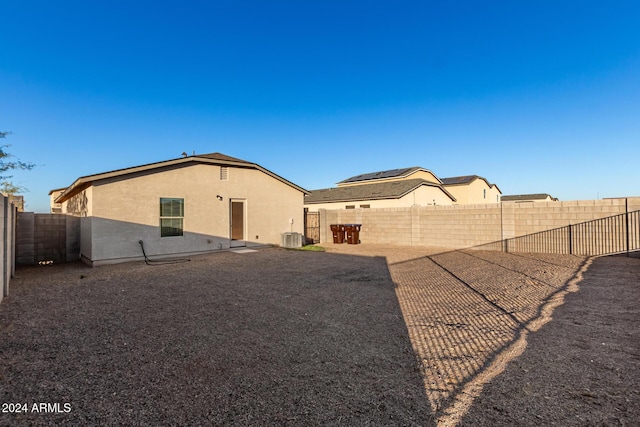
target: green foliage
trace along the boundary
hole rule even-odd
[[[5,150],[11,146],[6,144],[0,146],[0,192],[7,194],[14,194],[26,191],[26,189],[16,185],[11,182],[12,175],[7,175],[6,172],[13,170],[30,170],[34,168],[35,164],[23,162],[19,160],[12,160],[12,155]],[[0,138],[5,138],[12,132],[4,131],[0,131]]]
[[[327,250],[323,247],[315,245],[306,245],[298,249],[298,250],[313,251],[323,252]]]

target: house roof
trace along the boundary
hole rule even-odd
[[[467,184],[481,177],[477,175],[465,175],[467,176],[462,176],[443,178],[442,179],[441,178],[443,185],[458,185]]]
[[[129,175],[144,172],[160,171],[163,168],[179,166],[187,166],[191,164],[211,164],[254,169],[258,170],[306,194],[310,193],[309,192],[287,180],[257,164],[222,154],[217,152],[208,154],[188,156],[170,160],[153,163],[96,174],[82,177],[79,178],[60,195],[56,198],[55,203],[62,203],[81,191],[89,187],[98,181],[113,178],[125,178]]]
[[[423,185],[440,188],[453,201],[457,200],[439,184],[421,179],[411,179],[409,180],[404,180],[363,185],[330,188],[326,189],[313,190],[305,198],[305,204],[311,204],[354,201],[363,200],[395,199],[400,198]]]
[[[66,189],[66,187],[61,187],[63,188],[52,189],[48,194],[49,196],[56,192],[60,192]]]
[[[546,193],[536,193],[534,194],[510,195],[506,195],[501,197],[501,201],[514,201],[535,200],[544,200],[548,198],[556,202],[558,199]]]
[[[465,185],[470,183],[477,179],[481,179],[490,187],[494,186],[500,191],[497,185],[489,182],[486,178],[476,175],[467,175],[463,176],[460,176],[444,178],[441,179],[443,185],[446,186],[461,185]]]
[[[428,170],[417,166],[412,167],[396,169],[367,173],[351,177],[337,183],[340,184],[352,183],[371,180],[394,178],[405,177],[417,171],[422,170],[431,173],[435,176],[432,172]]]
[[[204,158],[215,160],[220,160],[236,162],[249,164],[253,164],[252,163],[241,159],[236,158],[217,152],[214,153],[198,155],[195,157]]]

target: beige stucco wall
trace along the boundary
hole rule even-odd
[[[420,170],[409,175],[404,177],[390,178],[370,180],[357,182],[347,183],[338,183],[337,186],[340,187],[344,187],[356,185],[362,185],[374,183],[390,182],[397,181],[413,179],[423,179],[430,182],[440,184],[440,180],[432,173],[428,171]]]
[[[362,205],[370,205],[370,208],[382,208],[405,207],[410,207],[416,205],[425,206],[438,205],[452,205],[452,200],[438,187],[434,187],[423,185],[412,192],[399,199],[369,200],[341,202],[312,204],[305,204],[305,208],[312,212],[316,212],[320,209],[346,209],[346,206],[354,206],[359,209]]]
[[[500,193],[495,185],[490,186],[482,179],[474,179],[471,183],[464,185],[448,185],[444,186],[446,190],[450,192],[456,199],[456,204],[474,204],[499,203],[500,199]]]
[[[170,254],[185,254],[230,248],[230,200],[242,200],[245,204],[245,234],[247,246],[266,244],[281,244],[281,233],[291,231],[303,233],[303,193],[258,170],[229,167],[228,181],[220,181],[220,167],[216,165],[197,164],[186,167],[175,167],[153,173],[146,173],[103,181],[94,185],[84,192],[89,201],[87,213],[82,223],[82,255],[95,264],[140,257],[142,253],[138,241],[143,240],[148,257]],[[184,236],[160,237],[160,201],[163,197],[184,199]],[[85,240],[87,235],[91,236],[89,243]],[[223,196],[219,201],[217,195]]]
[[[516,237],[620,214],[640,210],[640,198],[595,200],[559,202],[547,202],[532,204],[487,204],[389,208],[384,209],[320,210],[321,236],[321,243],[332,243],[330,224],[361,224],[360,239],[363,244],[372,243],[460,248],[482,245],[509,238]]]
[[[49,194],[50,204],[50,212],[61,212],[62,204],[58,203],[55,202],[55,199],[64,192],[64,189],[61,189],[53,191]]]

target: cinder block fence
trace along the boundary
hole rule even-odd
[[[78,260],[80,252],[80,217],[61,214],[37,214],[29,212],[20,212],[18,215],[16,236],[17,240],[16,251],[16,261],[18,265],[37,264],[43,262],[64,262]]]
[[[15,205],[5,195],[0,198],[0,221],[2,224],[0,231],[0,254],[2,290],[0,294],[0,301],[9,294],[10,279],[15,273],[15,237],[17,209]]]
[[[426,206],[416,206],[408,208],[396,208],[320,210],[321,243],[332,243],[331,224],[361,224],[360,239],[363,243],[377,243],[419,246],[431,246],[456,249],[478,246],[552,229],[594,220],[628,212],[640,210],[640,197],[628,198],[563,202],[509,203],[476,205]]]

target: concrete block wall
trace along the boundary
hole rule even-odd
[[[625,213],[627,209],[631,212],[640,209],[640,198],[612,199],[557,202],[517,203],[508,208],[513,218],[512,229],[505,226],[505,231],[515,237],[566,226]]]
[[[36,214],[35,219],[34,241],[35,243],[35,262],[47,261],[62,262],[66,261],[66,223],[64,215],[46,214]]]
[[[451,248],[461,248],[488,244],[494,242],[602,218],[633,211],[640,210],[640,197],[630,198],[558,202],[513,203],[469,205],[433,206],[416,206],[409,208],[399,208],[320,210],[321,243],[329,243],[333,241],[329,224],[340,224],[355,223],[362,224],[360,239],[363,243],[378,243],[421,246],[433,246]]]
[[[79,259],[80,247],[80,218],[62,214],[36,214],[28,212],[20,212],[18,215],[16,236],[17,240],[16,249],[16,264],[22,265],[36,264],[43,261],[65,262]]]
[[[27,265],[35,263],[35,214],[31,212],[19,212],[17,219],[16,246],[16,262],[20,265]]]
[[[10,280],[15,273],[15,236],[17,208],[14,204],[10,202],[8,197],[4,196],[0,198],[0,222],[2,226],[0,229],[0,266],[1,274],[0,279],[2,283],[2,292],[0,292],[0,301],[9,294]]]
[[[65,223],[66,233],[65,237],[66,239],[65,245],[66,255],[65,257],[66,261],[71,261],[78,260],[80,256],[81,240],[81,233],[80,224],[81,218],[76,216],[66,215],[66,225]]]
[[[418,245],[456,248],[488,243],[501,239],[501,212],[499,204],[490,204],[486,205],[462,205],[427,207],[414,208],[414,215],[419,222],[419,237],[417,241]]]
[[[410,208],[386,208],[384,209],[357,209],[356,212],[359,221],[354,222],[362,225],[360,232],[360,241],[365,235],[367,240],[371,240],[380,243],[395,243],[403,245],[411,245],[413,236],[413,220]]]
[[[412,246],[432,246],[456,248],[492,242],[501,239],[500,222],[500,209],[498,204],[482,205],[428,206],[424,207],[336,210],[320,210],[321,226],[321,242],[333,242],[330,224],[344,224],[353,223],[362,224],[360,238],[361,242],[405,245]]]

